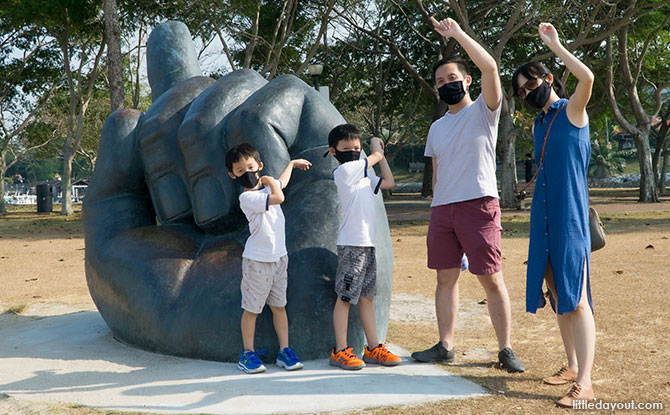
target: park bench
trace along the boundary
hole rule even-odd
[[[424,162],[409,162],[409,165],[408,170],[410,173],[414,171],[415,172],[419,172],[424,171],[424,168],[425,166]]]
[[[516,192],[525,191],[526,193],[526,197],[520,200],[520,209],[526,209],[530,204],[532,200],[533,192],[534,194],[535,181],[532,181],[527,187],[527,183],[523,182],[523,183],[520,182],[516,184]]]

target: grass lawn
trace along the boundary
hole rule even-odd
[[[410,173],[407,169],[394,168],[393,171],[394,180],[399,183],[403,183],[422,182],[423,180],[423,171],[418,172],[414,172],[414,171]]]
[[[667,409],[670,405],[670,338],[667,334],[670,284],[670,210],[655,209],[658,205],[643,205],[647,209],[637,212],[609,213],[603,216],[609,232],[606,247],[592,255],[592,286],[597,333],[596,356],[593,377],[596,396],[605,401],[663,402]],[[566,410],[554,407],[553,400],[566,393],[570,386],[552,387],[541,383],[541,378],[555,372],[565,361],[555,316],[547,307],[534,315],[525,312],[525,262],[527,258],[529,217],[527,213],[503,215],[503,270],[512,305],[512,342],[515,352],[526,363],[527,371],[521,374],[508,374],[493,367],[497,352],[497,345],[484,300],[484,292],[475,277],[465,271],[460,280],[461,310],[455,339],[456,361],[443,367],[484,387],[491,395],[480,398],[444,401],[408,407],[387,407],[347,412],[353,414],[409,415],[414,414],[566,414]],[[0,214],[0,283],[5,288],[0,291],[0,305],[5,312],[19,312],[32,303],[61,303],[90,308],[92,304],[85,284],[83,232],[80,213],[68,218],[55,214],[36,214],[33,207],[11,207],[11,213]],[[393,298],[409,297],[422,299],[431,311],[435,285],[434,272],[426,268],[425,239],[428,220],[391,221],[391,235],[395,256]],[[410,351],[421,350],[434,344],[438,336],[434,319],[407,321],[390,320],[388,340]],[[109,415],[122,413],[66,404],[59,405],[19,402],[9,414]],[[613,199],[636,197],[636,189],[594,190],[596,196]],[[3,408],[3,398],[0,392],[0,414]]]

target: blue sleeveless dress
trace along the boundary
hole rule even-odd
[[[591,150],[588,125],[579,129],[568,121],[566,108],[562,108],[555,120],[547,141],[543,163],[537,176],[531,208],[529,253],[527,267],[526,311],[533,313],[546,304],[542,290],[547,263],[550,259],[556,288],[558,301],[551,306],[560,314],[574,311],[580,300],[584,278],[584,267],[587,266],[587,293],[589,303],[593,311],[590,286],[590,233],[589,229],[587,173]],[[535,159],[540,160],[545,134],[555,114],[569,100],[561,99],[550,106],[546,115],[542,112],[536,117],[534,125],[534,139]]]

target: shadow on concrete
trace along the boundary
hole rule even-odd
[[[306,361],[304,369],[291,373],[270,364],[266,373],[249,375],[238,370],[235,364],[197,360],[154,354],[133,348],[116,341],[98,313],[88,311],[38,319],[28,316],[0,315],[0,391],[17,399],[70,402],[95,407],[132,411],[229,414],[294,413],[332,411],[388,405],[402,405],[447,399],[480,396],[486,392],[474,383],[450,374],[435,366],[414,363],[405,355],[403,364],[396,367],[369,366],[360,371],[352,372],[331,367],[326,360]]]

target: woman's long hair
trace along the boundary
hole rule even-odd
[[[512,80],[513,91],[515,96],[518,96],[518,91],[520,87],[517,76],[522,75],[529,80],[535,78],[540,78],[544,79],[551,73],[541,62],[532,62],[528,62],[519,67],[514,73]],[[567,98],[567,94],[563,85],[555,75],[553,79],[552,87],[556,93],[560,98]]]

